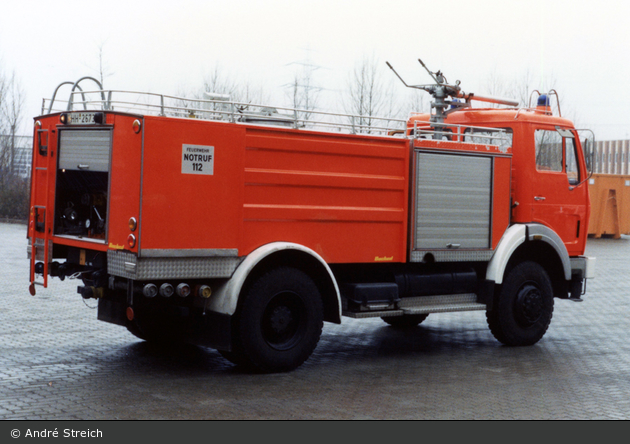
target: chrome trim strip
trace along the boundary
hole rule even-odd
[[[235,256],[223,257],[163,257],[139,258],[133,253],[125,251],[108,250],[107,254],[108,274],[134,280],[146,280],[193,279],[230,278],[243,259]]]
[[[238,257],[238,249],[144,249],[139,252],[138,257],[145,258],[190,258],[194,257],[198,258],[217,257]]]
[[[56,234],[53,236],[53,240],[56,238],[60,238],[73,240],[77,241],[94,243],[99,244],[107,244],[107,241],[105,239],[95,238],[90,238],[82,236],[74,235],[68,235]]]
[[[418,151],[434,153],[441,154],[455,154],[465,156],[473,156],[494,157],[492,158],[499,157],[510,158],[514,156],[510,153],[499,153],[495,152],[473,151],[468,151],[458,150],[450,148],[448,149],[432,147],[419,146],[415,146],[414,150]],[[475,144],[468,142],[458,142],[464,144]]]
[[[431,254],[436,262],[452,262],[489,261],[492,257],[495,251],[491,250],[418,250],[411,252],[410,259],[411,262],[422,262],[427,254]]]

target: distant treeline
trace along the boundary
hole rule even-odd
[[[27,220],[29,211],[29,180],[16,175],[11,175],[7,177],[0,178],[0,218],[4,219]]]

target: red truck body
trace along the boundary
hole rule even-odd
[[[593,259],[583,257],[588,230],[589,210],[586,160],[579,137],[569,120],[549,115],[548,110],[466,109],[450,113],[439,128],[430,122],[431,115],[413,115],[402,130],[377,134],[343,134],[329,122],[326,131],[271,116],[248,119],[236,112],[210,113],[199,107],[194,118],[115,109],[110,102],[98,101],[99,109],[53,112],[35,118],[30,221],[31,292],[36,284],[47,285],[49,276],[81,278],[84,284],[77,289],[84,298],[98,298],[100,320],[124,325],[137,336],[149,340],[177,339],[216,347],[231,361],[267,371],[289,370],[301,364],[315,348],[323,321],[341,322],[342,317],[381,317],[396,328],[417,325],[430,313],[463,310],[487,310],[491,332],[502,342],[514,345],[532,344],[542,338],[551,320],[552,298],[580,300],[586,278],[592,277]]]

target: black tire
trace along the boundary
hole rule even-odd
[[[266,272],[245,288],[235,316],[232,341],[232,351],[222,353],[229,361],[263,372],[283,372],[292,370],[298,367],[309,358],[318,343],[323,326],[323,311],[322,298],[316,285],[310,277],[302,271],[291,267],[280,267]]]
[[[138,338],[147,342],[159,344],[176,344],[186,342],[179,337],[174,335],[173,330],[164,328],[158,331],[157,329],[146,326],[140,326],[136,323],[132,321],[127,323],[127,327],[128,331]]]
[[[176,334],[178,331],[174,326],[170,320],[160,317],[154,312],[144,312],[141,310],[136,310],[135,319],[127,322],[126,326],[129,332],[138,338],[148,342],[162,344],[170,344],[183,343],[184,341],[180,335]]]
[[[382,317],[381,319],[386,323],[395,328],[400,329],[404,329],[411,328],[415,327],[424,321],[428,316],[428,314],[420,314],[416,315],[408,315],[398,316]]]
[[[552,285],[547,273],[542,266],[535,262],[527,261],[517,265],[508,272],[503,283],[496,291],[492,309],[486,312],[487,321],[491,331],[495,338],[505,345],[516,346],[534,345],[545,335],[552,318],[554,305]]]
[[[223,350],[219,350],[219,353],[226,359],[237,366],[245,368],[251,368],[251,363],[243,353],[242,351],[237,350],[227,351]]]

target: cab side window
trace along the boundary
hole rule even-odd
[[[535,145],[536,165],[537,171],[562,172],[566,173],[569,184],[574,185],[578,184],[580,180],[579,170],[577,158],[577,148],[574,135],[571,131],[563,129],[555,130],[535,130]]]
[[[501,151],[507,150],[508,148],[512,147],[513,137],[513,130],[510,128],[503,128],[499,131],[495,129],[488,129],[474,128],[476,129],[467,128],[464,133],[464,142],[467,142],[481,144],[489,144],[498,145]]]
[[[535,144],[536,166],[537,170],[543,171],[563,172],[563,157],[562,153],[563,149],[563,139],[558,132],[546,130],[535,130]]]
[[[565,138],[565,170],[567,174],[570,185],[577,185],[580,181],[579,171],[576,151],[577,149],[575,142],[575,138]]]

